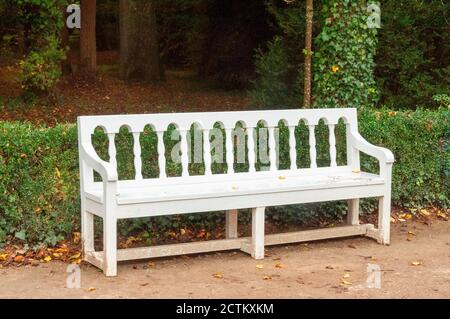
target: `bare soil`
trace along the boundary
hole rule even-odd
[[[120,263],[117,277],[107,278],[95,267],[85,264],[81,264],[81,288],[66,288],[67,264],[55,261],[37,266],[11,267],[0,269],[0,298],[450,298],[450,221],[436,220],[425,222],[416,220],[392,224],[392,242],[390,246],[381,246],[371,239],[359,237],[267,248],[267,257],[262,261],[255,261],[245,254],[237,251]],[[379,265],[381,272],[381,288],[367,288],[367,267],[369,263]]]

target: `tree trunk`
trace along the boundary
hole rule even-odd
[[[306,0],[306,24],[305,47],[304,53],[305,57],[304,84],[304,108],[311,108],[311,93],[312,81],[311,77],[312,61],[312,43],[313,21],[313,0]]]
[[[120,69],[121,77],[125,80],[141,80],[149,82],[163,80],[164,78],[164,70],[161,63],[159,48],[159,43],[156,18],[156,13],[154,1],[130,0],[120,0]]]
[[[96,0],[81,0],[81,20],[80,43],[80,71],[90,76],[95,76],[97,65],[96,35]]]

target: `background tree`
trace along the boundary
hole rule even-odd
[[[120,0],[120,73],[122,78],[126,80],[133,80],[156,81],[164,79],[164,69],[161,63],[159,48],[159,41],[156,14],[156,7],[154,1],[126,0]]]
[[[81,0],[81,19],[80,42],[80,72],[90,76],[95,76],[97,65],[96,33],[96,0]]]
[[[304,90],[304,108],[310,108],[311,104],[311,91],[312,81],[311,77],[312,59],[312,48],[313,26],[313,0],[306,0],[306,21],[305,44],[305,48],[304,52],[305,60]]]

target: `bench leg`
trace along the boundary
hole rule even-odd
[[[252,209],[252,242],[251,253],[253,258],[258,260],[264,258],[264,236],[265,230],[264,232],[265,216],[265,207],[258,207]]]
[[[380,244],[389,245],[390,243],[390,221],[391,215],[390,217],[391,205],[391,197],[390,192],[389,194],[379,198],[379,203],[378,230],[379,232],[378,241]]]
[[[238,238],[238,210],[236,209],[234,210],[230,210],[226,212],[226,231],[225,229],[226,237],[227,239],[231,239]]]
[[[117,276],[117,221],[115,218],[111,218],[105,217],[103,221],[103,245],[104,247],[103,270],[106,276]]]
[[[87,253],[95,251],[94,250],[94,215],[88,212],[84,209],[82,209],[81,218],[81,228],[82,250],[84,257]]]
[[[359,225],[359,199],[352,199],[348,200],[348,207],[347,220],[347,224],[352,225]]]

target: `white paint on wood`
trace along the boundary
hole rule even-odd
[[[208,176],[212,174],[211,169],[211,161],[212,163],[211,156],[210,137],[210,131],[209,129],[205,129],[204,131],[203,129],[203,145],[204,159],[205,171],[205,175]]]
[[[310,167],[313,168],[317,168],[316,153],[316,146],[315,129],[315,125],[311,125],[311,124],[307,127],[309,127],[309,143],[310,163]]]
[[[109,161],[116,171],[117,169],[116,150],[115,143],[115,134],[113,133],[109,133],[107,134],[108,138],[108,147]]]
[[[226,227],[225,231],[227,239],[238,238],[238,211],[237,209],[233,209],[226,212],[226,219],[225,224],[226,222]]]
[[[295,133],[295,126],[289,126],[289,139],[290,159],[290,169],[293,170],[297,168],[297,151]]]
[[[252,257],[255,259],[264,259],[264,243],[265,221],[265,207],[258,207],[252,209],[252,238],[251,243],[252,241]]]
[[[254,142],[255,137],[254,135],[255,131],[253,127],[249,127],[247,128],[248,142],[248,153],[249,171],[250,173],[254,173],[256,172],[255,165],[256,154],[255,141]]]
[[[135,180],[142,180],[142,164],[141,153],[140,136],[140,132],[133,132],[133,140],[134,138],[133,145],[134,160],[135,176]]]
[[[367,225],[357,225],[355,226],[344,226],[328,228],[309,230],[302,231],[268,235],[265,236],[265,245],[275,245],[292,243],[310,241],[321,240],[330,238],[349,237],[349,236],[366,235]]]
[[[187,178],[189,175],[188,167],[189,163],[188,142],[187,139],[187,132],[186,130],[182,130],[180,131],[181,139],[181,155],[182,173],[182,177]]]
[[[264,258],[264,245],[356,235],[365,235],[376,239],[383,244],[389,244],[389,230],[393,155],[391,151],[368,143],[358,132],[356,109],[316,109],[300,110],[289,110],[163,114],[84,116],[77,118],[80,168],[80,185],[83,250],[87,261],[103,269],[106,275],[113,276],[117,274],[117,260],[152,257],[228,249],[241,249],[251,253],[255,259]],[[181,244],[177,246],[140,248],[130,252],[117,251],[117,219],[206,212],[227,209],[227,235],[230,239],[224,241]],[[338,229],[324,229],[293,234],[264,235],[264,207],[325,201],[349,200],[349,227]],[[123,125],[133,133],[134,143],[133,152],[136,175],[133,180],[118,180],[115,143],[115,136]],[[158,134],[158,163],[161,175],[157,178],[142,178],[141,147],[138,136],[149,123]],[[167,178],[163,133],[171,123],[176,124],[181,136],[181,159],[183,171],[182,176]],[[226,130],[226,158],[229,169],[227,174],[211,174],[211,165],[209,131],[218,120]],[[186,133],[195,122],[203,129],[205,176],[190,176],[188,170],[189,159]],[[239,120],[247,129],[249,172],[236,174],[233,169],[234,151],[231,132]],[[256,144],[253,130],[261,119],[269,129],[269,159],[271,163],[269,171],[255,171]],[[282,119],[289,128],[289,152],[291,167],[280,174],[276,160],[276,149],[275,128]],[[296,152],[295,127],[302,119],[309,127],[310,168],[300,169],[296,166]],[[330,166],[317,168],[315,127],[322,118],[329,127]],[[358,224],[358,200],[366,197],[379,197],[379,215],[378,228]],[[230,238],[237,235],[234,211],[243,208],[252,208],[252,239]],[[346,125],[347,165],[337,166],[334,127],[342,117]],[[94,150],[91,137],[96,127],[102,127],[108,136],[110,162],[103,161]],[[93,214],[103,218],[104,232],[104,252],[94,252],[93,237]],[[360,151],[378,159],[380,166],[380,175],[360,172],[359,155]],[[102,176],[102,182],[94,182],[93,170]]]
[[[275,127],[269,127],[268,132],[269,153],[270,167],[270,171],[276,171],[277,169],[277,151],[276,147],[275,130],[276,132]]]
[[[166,170],[165,146],[164,141],[164,131],[158,131],[157,134],[158,139],[157,143],[158,159],[159,174],[159,178],[164,179],[167,177]]]
[[[352,225],[358,225],[359,223],[359,199],[351,199],[349,200],[348,201],[348,207],[347,220],[347,224]]]
[[[225,140],[226,146],[226,155],[227,173],[229,174],[233,174],[234,172],[234,157],[233,138],[233,130],[231,129],[227,129],[225,130],[226,134],[226,142]]]
[[[335,126],[334,124],[330,124],[328,125],[329,133],[329,145],[330,161],[330,165],[331,167],[335,167],[337,166],[336,157],[336,145],[335,130]]]

